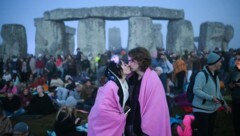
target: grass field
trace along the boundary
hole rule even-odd
[[[40,118],[26,118],[26,116],[22,116],[12,120],[13,125],[17,122],[22,121],[27,122],[25,123],[29,124],[31,132],[34,136],[45,136],[47,135],[46,131],[48,130],[52,130],[53,128],[53,123],[55,119],[56,115],[56,113],[52,113],[52,114],[44,116]],[[215,128],[215,136],[234,136],[232,120],[232,115],[230,114],[226,114],[225,111],[219,111],[217,115],[216,123]],[[182,109],[178,107],[174,107],[171,111],[171,115],[173,118],[176,114],[177,115],[183,116],[185,113]],[[88,122],[87,121],[87,114],[83,113],[77,115],[83,119],[82,123]]]

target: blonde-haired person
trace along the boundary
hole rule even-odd
[[[66,100],[66,101],[65,105],[60,108],[57,114],[56,119],[54,123],[54,130],[57,136],[76,136],[83,135],[82,132],[78,132],[76,129],[76,126],[80,123],[81,119],[76,115],[76,108],[75,108],[77,103],[76,99],[72,96],[69,96]]]

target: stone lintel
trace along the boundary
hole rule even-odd
[[[155,20],[173,20],[184,19],[184,10],[169,9],[165,8],[155,7],[139,7],[119,6],[110,6],[108,7],[100,7],[84,8],[72,9],[68,8],[64,9],[60,8],[49,11],[44,12],[44,19],[47,20],[51,20],[55,21],[60,20],[66,21],[71,20],[76,20],[90,18],[101,18],[107,20],[126,20],[130,18],[131,17],[149,17]]]

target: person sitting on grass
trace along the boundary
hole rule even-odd
[[[1,101],[0,102],[0,134],[1,136],[9,134],[12,132],[12,125],[11,121],[4,113],[3,109],[3,105]]]
[[[23,88],[23,89],[20,93],[19,95],[21,102],[22,105],[25,110],[28,109],[30,102],[31,101],[33,96],[32,95],[32,94],[29,89],[30,88],[27,87]]]
[[[76,99],[73,96],[69,96],[66,101],[65,105],[60,108],[57,114],[56,119],[54,123],[54,130],[57,136],[80,136],[84,135],[83,132],[79,132],[76,130],[76,126],[80,123],[81,119],[76,116],[76,110],[75,108],[77,103]]]
[[[19,96],[13,94],[13,92],[9,91],[8,90],[7,95],[3,100],[3,105],[5,114],[10,117],[16,117],[22,115],[24,112],[25,114],[25,110],[22,107],[21,102]]]
[[[54,107],[52,101],[48,95],[44,93],[43,86],[39,85],[37,88],[37,94],[33,96],[33,97],[30,103],[29,108],[28,114],[36,115],[39,114],[49,114],[53,112],[54,111]]]
[[[20,122],[16,124],[15,123],[13,130],[13,136],[31,136],[29,129],[29,126],[24,122]]]

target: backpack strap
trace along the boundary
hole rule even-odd
[[[208,80],[208,72],[207,74],[206,70],[203,69],[202,71],[204,74],[206,79],[205,86]],[[203,110],[210,111],[210,110],[205,109],[197,107],[192,105],[193,108],[194,106],[194,108]],[[203,105],[206,101],[206,99],[203,99],[202,103]]]
[[[202,70],[202,72],[204,73],[206,80],[206,84],[208,80],[208,72],[207,74],[206,70]]]

